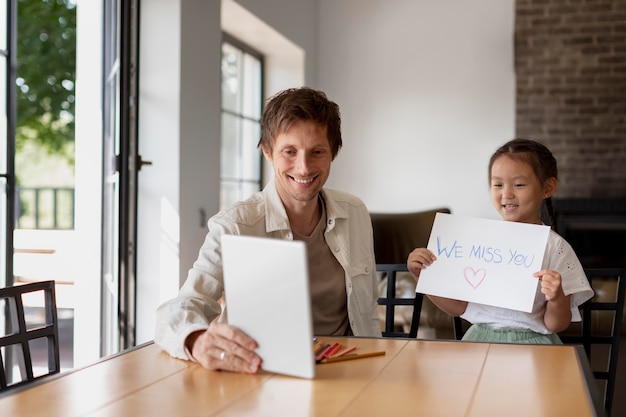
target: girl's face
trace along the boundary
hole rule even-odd
[[[491,182],[490,186],[492,202],[496,210],[504,220],[518,222],[536,224],[542,224],[541,217],[541,208],[544,199],[551,196],[556,190],[557,178],[550,178],[542,184],[529,164],[521,160],[513,159],[505,154],[495,160],[491,169]]]

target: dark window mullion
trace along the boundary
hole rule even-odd
[[[6,14],[7,21],[6,34],[6,42],[7,50],[2,50],[2,55],[6,62],[6,79],[1,81],[5,83],[6,95],[6,142],[6,171],[0,173],[5,180],[6,204],[6,212],[4,229],[5,253],[5,285],[10,286],[14,285],[13,264],[15,217],[16,186],[15,179],[16,125],[17,121],[16,82],[17,60],[17,0],[8,0]]]
[[[258,128],[260,124],[260,113],[254,117],[246,114],[246,104],[243,100],[248,96],[246,89],[254,87],[245,85],[248,58],[251,57],[259,62],[259,72],[258,76],[260,80],[259,88],[261,91],[255,92],[261,101],[263,96],[262,88],[263,66],[263,55],[227,34],[223,34],[223,43],[236,50],[240,60],[236,68],[237,88],[235,101],[238,105],[236,110],[224,107],[226,103],[222,102],[222,115],[231,117],[236,128],[236,137],[225,139],[236,140],[236,149],[233,145],[233,156],[242,161],[246,161],[245,155],[249,155],[250,149],[244,149],[244,136],[246,123],[252,123]],[[237,172],[233,172],[228,176],[220,175],[220,182],[227,187],[222,192],[228,189],[231,197],[240,200],[247,197],[246,193],[250,191],[252,187],[243,187],[247,184],[253,184],[258,191],[261,187],[262,175],[262,156],[255,147],[254,151],[258,160],[259,171],[257,176],[258,180],[252,180],[244,177],[246,167],[242,165],[237,165]],[[233,200],[221,201],[221,207],[234,203]],[[262,108],[262,102],[252,108]]]

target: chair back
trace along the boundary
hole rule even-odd
[[[462,340],[463,336],[465,332],[470,326],[471,324],[464,319],[463,319],[459,316],[454,316],[453,319],[453,328],[454,336],[455,340]]]
[[[32,283],[0,288],[0,315],[3,319],[0,323],[0,364],[0,391],[26,384],[41,377],[60,372],[60,361],[58,327],[55,293],[55,281],[41,281]],[[24,297],[38,297],[43,299],[44,317],[32,319],[28,317],[24,304]],[[34,369],[32,351],[34,347],[41,346],[41,342],[47,344],[47,365],[45,369]]]
[[[373,231],[374,247],[377,269],[381,276],[378,304],[384,307],[384,328],[382,332],[384,337],[405,337],[416,338],[420,322],[422,307],[424,299],[422,294],[415,294],[415,282],[408,271],[406,263],[409,254],[414,248],[427,246],[433,223],[437,212],[450,213],[450,209],[444,207],[422,211],[401,213],[370,213]]]
[[[370,213],[373,230],[374,249],[376,258],[376,263],[383,264],[397,264],[406,263],[408,255],[414,248],[427,246],[434,219],[437,212],[446,213],[450,214],[450,209],[446,208],[438,208],[434,209],[415,212],[399,213]]]
[[[383,279],[386,279],[386,286],[385,293],[377,299],[378,305],[385,306],[385,314],[384,329],[382,332],[383,337],[416,338],[418,330],[423,300],[423,294],[417,293],[413,290],[409,296],[399,296],[397,289],[397,272],[408,272],[407,263],[401,264],[376,264],[377,271],[383,273]],[[396,321],[396,307],[407,306],[411,308],[411,315],[409,327],[409,331],[397,330]]]
[[[626,269],[614,268],[586,268],[585,273],[595,294],[592,298],[580,306],[582,322],[578,323],[572,323],[567,330],[559,334],[562,341],[567,344],[577,344],[583,346],[590,363],[594,377],[603,385],[605,413],[610,416],[613,403],[615,382],[616,378],[626,289]]]

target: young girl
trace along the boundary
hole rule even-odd
[[[465,333],[463,340],[539,344],[562,344],[557,333],[566,329],[571,321],[580,321],[578,306],[594,295],[578,259],[570,245],[552,229],[548,238],[542,269],[533,274],[539,281],[531,313],[429,295],[432,302],[442,310],[454,316],[460,316],[473,324]],[[541,214],[544,204],[554,226],[555,225],[551,197],[557,189],[557,163],[550,150],[538,142],[524,139],[513,139],[498,149],[491,157],[488,171],[492,203],[503,220],[533,224],[542,224]],[[419,279],[420,272],[437,259],[427,248],[416,248],[408,256],[407,265],[415,279]]]

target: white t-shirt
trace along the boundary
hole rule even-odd
[[[578,306],[593,296],[593,291],[585,274],[583,268],[574,251],[568,242],[551,229],[548,237],[542,269],[554,270],[560,273],[562,278],[562,285],[565,295],[571,295],[570,303],[572,311],[572,321],[581,321]],[[547,302],[545,297],[541,292],[540,280],[538,280],[535,298],[531,313],[470,302],[461,317],[469,322],[474,324],[479,323],[486,324],[494,328],[518,328],[529,329],[538,333],[547,334],[552,333],[545,326],[543,318]]]

